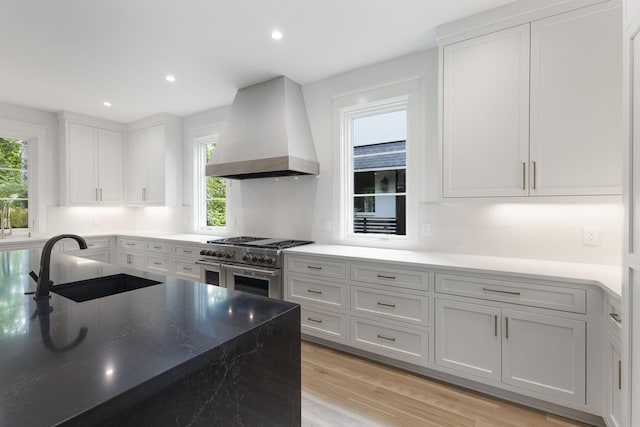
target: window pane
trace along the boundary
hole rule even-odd
[[[205,183],[206,189],[205,199],[202,204],[204,210],[206,207],[206,223],[201,226],[213,227],[212,226],[222,227],[226,226],[226,182],[224,178],[203,176]],[[215,144],[210,143],[208,144],[203,144],[204,156],[208,163],[215,150]],[[206,167],[202,166],[203,175]]]
[[[28,156],[27,143],[22,141],[12,139],[0,138],[0,210],[1,214],[0,219],[5,228],[28,228],[28,175],[27,171],[28,163]]]
[[[353,159],[352,169],[353,177],[353,228],[355,233],[370,234],[385,234],[406,235],[406,219],[405,196],[396,193],[406,193],[406,109],[398,111],[391,111],[352,119],[352,138],[351,142]]]
[[[207,226],[226,226],[226,201],[224,200],[214,199],[216,200],[207,200]]]
[[[379,114],[355,119],[353,121],[354,138],[353,145],[358,146],[406,140],[406,110],[401,110],[392,112]]]
[[[354,233],[360,233],[406,235],[406,200],[405,196],[365,196],[363,197],[354,197]]]

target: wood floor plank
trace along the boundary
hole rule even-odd
[[[392,426],[413,427],[431,426],[474,427],[563,427],[586,426],[576,422],[445,383],[314,344],[302,341],[302,403],[303,427],[358,427],[362,426],[381,427]]]

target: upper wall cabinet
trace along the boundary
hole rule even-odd
[[[118,129],[119,125],[107,123],[98,123],[96,119],[81,117],[64,113],[60,116],[61,142],[61,204],[76,205],[96,205],[107,204],[120,205],[124,203],[123,190],[123,151],[124,143],[123,132],[114,129]],[[111,129],[98,127],[102,125]],[[77,122],[83,120],[82,124]]]
[[[167,115],[160,115],[131,126],[128,134],[127,147],[126,199],[128,204],[141,205],[162,205],[177,206],[182,204],[182,136],[183,132],[182,121],[175,117]]]
[[[526,176],[523,171],[528,160],[529,102],[529,24],[519,26],[443,47],[444,87],[443,145],[445,195],[450,197],[467,196],[526,196]]]
[[[531,14],[528,22],[513,27],[514,18],[504,19],[506,30],[488,26],[486,34],[441,41],[442,168],[443,197],[569,196],[621,194],[621,86],[622,48],[621,44],[622,14],[619,1],[608,1],[570,11],[549,11],[549,17],[540,16],[540,11]]]

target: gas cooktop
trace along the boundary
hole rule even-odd
[[[313,243],[312,241],[296,240],[257,237],[243,236],[238,237],[233,237],[207,241],[207,243],[212,244],[242,247],[250,247],[280,250],[297,246]]]

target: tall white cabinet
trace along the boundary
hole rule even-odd
[[[127,139],[126,198],[128,204],[141,205],[165,205],[176,206],[182,204],[182,145],[183,135],[182,119],[164,114],[130,125]]]
[[[69,113],[62,113],[60,117],[61,171],[61,203],[71,205],[122,205],[124,201],[123,183],[124,137],[121,125]]]
[[[620,44],[622,11],[619,0],[611,0],[583,7],[585,2],[575,3],[579,9],[567,11],[571,4],[550,8],[546,18],[541,11],[528,15],[524,13],[497,23],[471,26],[469,31],[441,30],[439,40],[441,47],[442,181],[444,197],[572,196],[621,194],[622,178],[619,163],[621,152],[621,51]]]

